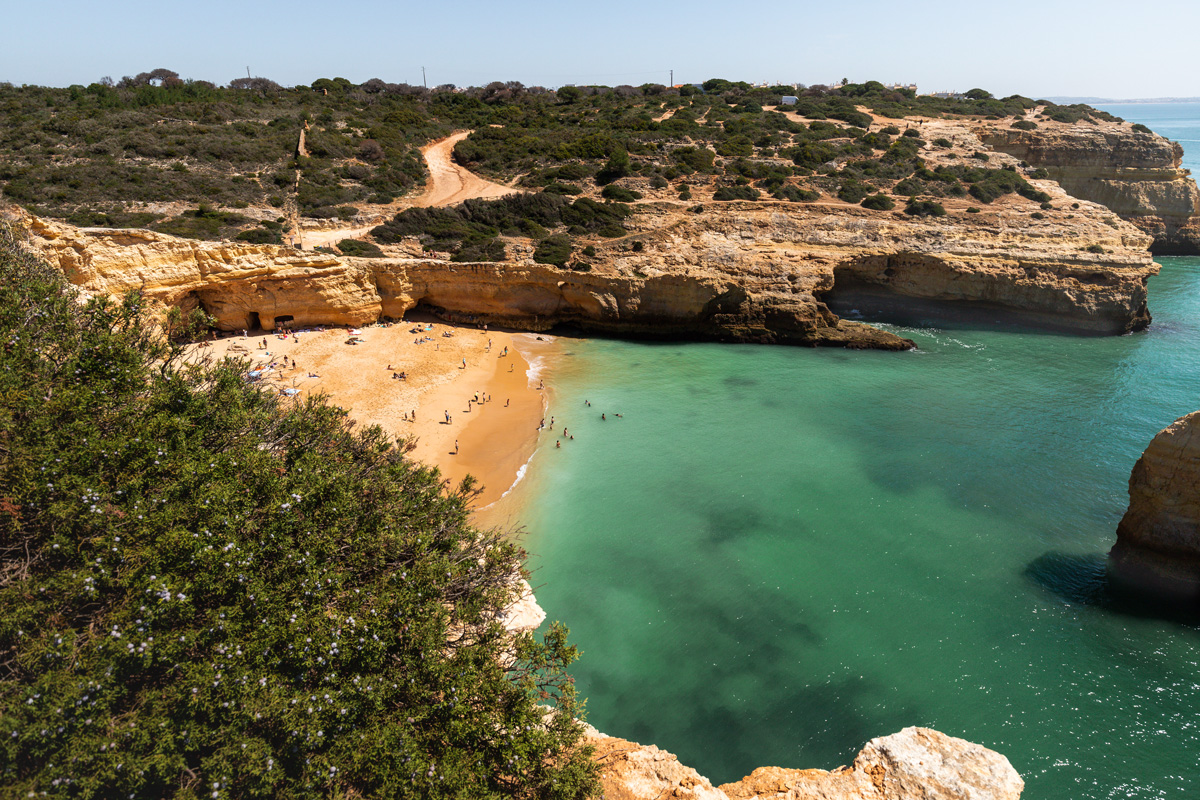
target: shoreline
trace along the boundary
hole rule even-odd
[[[264,388],[297,397],[323,392],[360,424],[377,424],[394,437],[414,443],[408,458],[439,470],[449,492],[456,490],[467,473],[475,477],[477,494],[470,502],[473,525],[517,527],[525,499],[521,487],[539,446],[538,426],[546,407],[546,392],[537,388],[541,371],[557,351],[555,337],[451,324],[420,314],[390,324],[380,323],[356,329],[337,327],[302,329],[292,332],[256,331],[194,344],[187,350],[192,357],[241,357],[249,360],[252,370],[263,368],[259,382]],[[356,344],[350,344],[352,330],[357,330]],[[405,380],[392,377],[404,372]]]

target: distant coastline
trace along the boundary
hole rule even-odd
[[[1088,105],[1105,104],[1155,104],[1178,103],[1200,103],[1200,96],[1195,97],[1168,97],[1152,98],[1120,99],[1093,97],[1050,97],[1046,99],[1056,103],[1066,105],[1083,103]]]

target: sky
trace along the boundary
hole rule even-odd
[[[0,53],[0,81],[47,86],[87,85],[107,75],[115,79],[162,67],[219,84],[250,73],[291,87],[325,77],[421,84],[423,66],[428,84],[483,85],[494,80],[516,80],[528,85],[668,83],[697,82],[713,77],[756,82],[817,84],[843,80],[915,83],[921,92],[983,88],[999,96],[1140,98],[1200,95],[1200,51],[1191,44],[1200,27],[1200,1],[1162,0],[1141,5],[1105,0],[1010,0],[1000,3],[927,0],[760,0],[754,3],[623,0],[583,3],[538,0],[462,0],[458,2],[265,0],[208,0],[202,3],[58,0],[50,3],[12,3],[4,14],[6,34]]]

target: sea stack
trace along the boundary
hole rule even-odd
[[[1130,504],[1117,529],[1117,541],[1109,555],[1109,573],[1117,586],[1200,609],[1200,410],[1179,419],[1157,434],[1133,468],[1129,484]]]

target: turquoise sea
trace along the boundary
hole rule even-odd
[[[865,741],[913,725],[929,726],[1005,753],[1027,782],[1026,799],[1200,797],[1200,625],[1132,609],[1108,596],[1103,561],[1125,507],[1130,469],[1156,431],[1200,406],[1200,258],[1166,258],[1150,289],[1152,328],[1124,337],[1086,338],[1016,330],[928,327],[894,328],[919,343],[919,351],[901,354],[778,347],[570,340],[552,375],[557,433],[565,423],[576,439],[540,450],[530,472],[528,534],[538,598],[552,619],[564,620],[583,654],[574,671],[592,724],[609,734],[661,746],[717,783],[738,780],[759,765],[830,768],[850,762]],[[1166,125],[1124,106],[1114,112],[1181,139],[1200,140],[1200,107]]]

